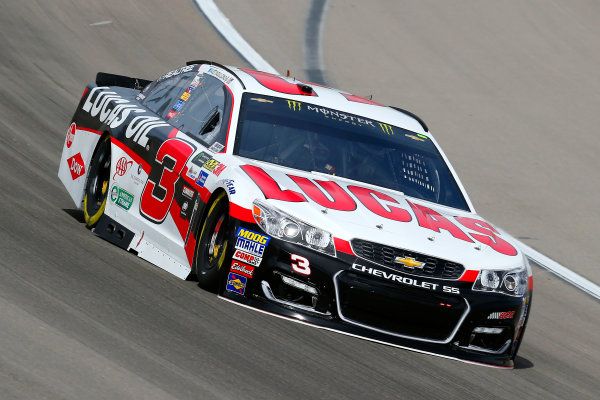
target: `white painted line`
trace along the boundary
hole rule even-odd
[[[305,69],[308,75],[308,79],[312,82],[324,85],[329,85],[325,76],[325,70],[323,60],[322,39],[325,16],[325,13],[328,7],[329,0],[312,0],[305,24],[304,43],[303,52]]]
[[[536,263],[583,291],[600,300],[600,287],[587,279],[581,276],[525,244],[521,242],[519,242],[520,247],[523,252],[528,257]]]
[[[232,25],[229,20],[220,10],[215,4],[213,0],[194,0],[201,11],[217,30],[234,49],[254,68],[261,71],[277,74],[279,73],[257,52],[245,40]]]
[[[103,25],[110,24],[113,22],[110,20],[105,20],[107,21],[102,21],[94,23],[89,24],[89,26],[98,26]]]

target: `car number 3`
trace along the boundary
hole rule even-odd
[[[180,175],[188,160],[195,150],[194,146],[180,139],[174,138],[164,142],[159,149],[155,158],[155,163],[152,169],[143,191],[140,203],[140,211],[143,216],[156,223],[162,223],[167,215],[171,206],[175,192],[175,185]]]
[[[291,254],[291,260],[293,261],[297,261],[297,263],[292,262],[291,265],[292,269],[296,272],[305,275],[310,275],[311,273],[310,264],[308,259],[304,257],[300,256],[296,254]]]

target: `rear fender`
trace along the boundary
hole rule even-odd
[[[58,176],[78,208],[82,207],[85,185],[87,181],[90,162],[94,151],[101,137],[103,132],[87,128],[79,128],[74,119],[67,130],[59,167]]]

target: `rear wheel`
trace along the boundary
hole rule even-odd
[[[110,135],[106,135],[101,138],[99,143],[95,150],[91,160],[88,178],[85,189],[84,200],[84,216],[87,227],[91,228],[96,225],[98,221],[103,214],[106,205],[110,175],[110,145]]]
[[[212,291],[216,291],[218,287],[218,277],[225,261],[229,238],[229,218],[227,197],[224,192],[220,192],[210,206],[207,216],[203,222],[195,253],[195,270],[200,286]]]

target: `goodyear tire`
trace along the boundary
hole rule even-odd
[[[105,209],[109,188],[108,188],[110,176],[110,135],[106,135],[101,138],[95,150],[90,163],[89,174],[85,189],[84,200],[84,217],[87,228],[91,228],[96,225],[98,221],[103,214]]]
[[[194,267],[197,278],[201,287],[213,291],[217,291],[219,274],[223,270],[229,239],[229,218],[227,197],[224,192],[220,192],[209,207],[209,210],[200,230],[200,234],[195,253]]]

